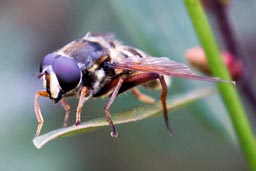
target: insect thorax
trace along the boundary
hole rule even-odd
[[[88,70],[83,70],[82,83],[82,85],[87,87],[88,88],[92,90],[93,96],[103,89],[102,88],[108,84],[112,80],[115,75],[115,71],[112,69],[106,69],[104,66],[104,61],[99,67],[98,64],[94,64],[92,67],[87,69]]]

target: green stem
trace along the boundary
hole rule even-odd
[[[229,114],[231,120],[239,142],[242,149],[246,158],[248,163],[252,170],[256,168],[256,145],[254,139],[254,137],[247,118],[235,88],[232,84],[228,84],[218,83],[218,87]],[[229,74],[221,58],[219,50],[213,35],[205,14],[203,9],[200,3],[200,0],[184,0],[184,3],[190,16],[192,22],[201,44],[207,56],[210,68],[213,75],[220,77],[223,79],[229,80],[230,78]]]

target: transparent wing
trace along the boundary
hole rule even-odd
[[[135,57],[130,57],[125,59],[122,61],[114,62],[108,65],[111,66],[109,67],[128,70],[132,70],[145,72],[158,73],[164,75],[168,75],[170,76],[184,78],[189,79],[206,81],[215,82],[228,82],[233,83],[235,82],[223,80],[217,77],[212,77],[196,75],[197,74],[193,73],[187,65],[168,59],[170,58],[164,57],[148,57],[142,58],[138,56],[133,56]]]
[[[85,39],[89,37],[101,37],[107,40],[113,40],[115,37],[116,36],[112,33],[95,33],[89,32],[82,38],[86,38]]]

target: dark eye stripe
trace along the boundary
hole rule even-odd
[[[81,73],[79,68],[76,62],[73,60],[69,58],[61,56],[57,56],[59,57],[57,58],[53,61],[52,66],[58,80],[60,87],[66,92],[71,90],[77,87],[77,86],[80,81],[81,77]]]

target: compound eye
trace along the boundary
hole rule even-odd
[[[75,88],[76,88],[80,81],[81,77],[81,73],[79,68],[76,62],[68,57],[58,56],[54,61],[52,65],[53,71],[54,71],[59,83],[59,84],[63,91],[67,92]]]
[[[55,59],[56,59],[56,55],[52,53],[49,54],[48,54],[41,60],[40,67],[40,74],[42,72],[44,67],[52,64]]]

